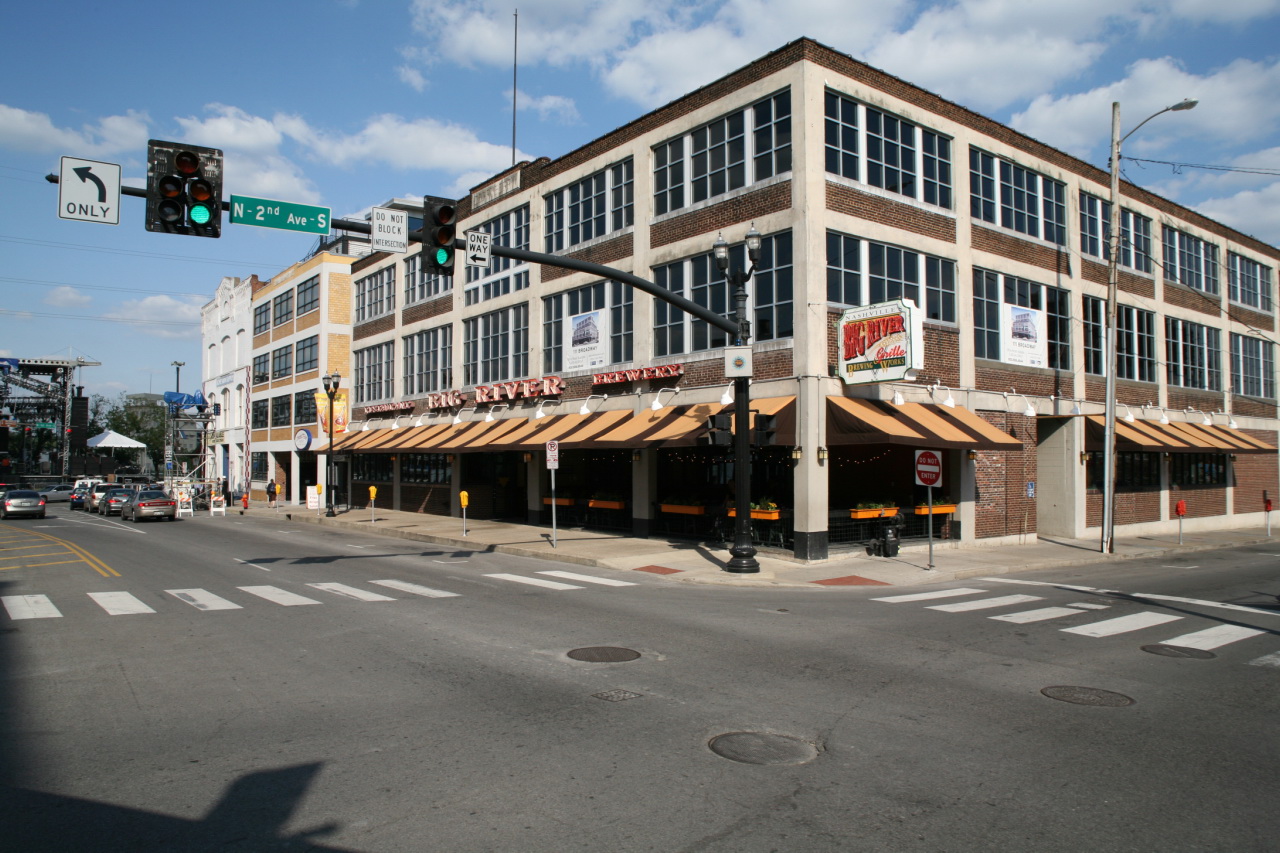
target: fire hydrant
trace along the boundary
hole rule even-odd
[[[248,510],[249,506],[249,496],[247,490],[242,496],[242,506],[243,510]]]

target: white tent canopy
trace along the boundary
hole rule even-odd
[[[87,440],[86,445],[91,448],[129,448],[133,449],[146,448],[145,444],[110,430],[106,431]]]

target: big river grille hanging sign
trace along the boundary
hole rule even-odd
[[[900,299],[864,307],[850,308],[842,313],[839,323],[839,376],[848,385],[910,380],[923,366],[923,314],[911,300]]]

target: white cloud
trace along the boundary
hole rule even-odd
[[[77,151],[79,156],[90,157],[114,156],[124,153],[131,154],[145,147],[149,134],[148,127],[149,119],[145,113],[130,110],[125,115],[107,116],[78,130],[56,126],[48,115],[0,104],[0,146],[41,153],[50,152]]]
[[[395,69],[401,81],[415,90],[420,93],[426,89],[427,85],[427,81],[423,74],[418,69],[405,65],[401,65]]]
[[[181,322],[190,323],[190,327],[158,325],[151,325],[145,322],[133,326],[139,334],[167,339],[200,339],[201,306],[208,300],[204,297],[181,299],[161,294],[123,302],[115,310],[104,313],[103,317],[128,321],[161,321],[167,323]]]
[[[575,102],[572,98],[557,95],[533,96],[523,91],[519,91],[516,103],[519,110],[536,112],[543,121],[553,120],[561,124],[578,124],[582,121]],[[508,90],[505,95],[509,99],[512,93]]]
[[[67,286],[61,286],[54,289],[43,298],[42,303],[58,307],[82,307],[93,301],[91,296],[73,287]]]

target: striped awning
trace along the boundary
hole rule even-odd
[[[910,445],[923,448],[993,450],[1017,450],[1022,448],[1023,442],[986,421],[975,413],[961,406],[952,407],[911,403],[897,405],[884,401],[828,396],[827,423],[827,441],[829,445],[878,444]]]
[[[1171,422],[1167,424],[1136,419],[1131,422],[1119,418],[1116,422],[1117,448],[1121,450],[1161,452],[1252,454],[1277,452],[1276,448],[1241,431],[1214,425],[1197,424],[1189,422]],[[1105,443],[1105,417],[1091,414],[1087,419],[1086,450],[1103,451]]]

